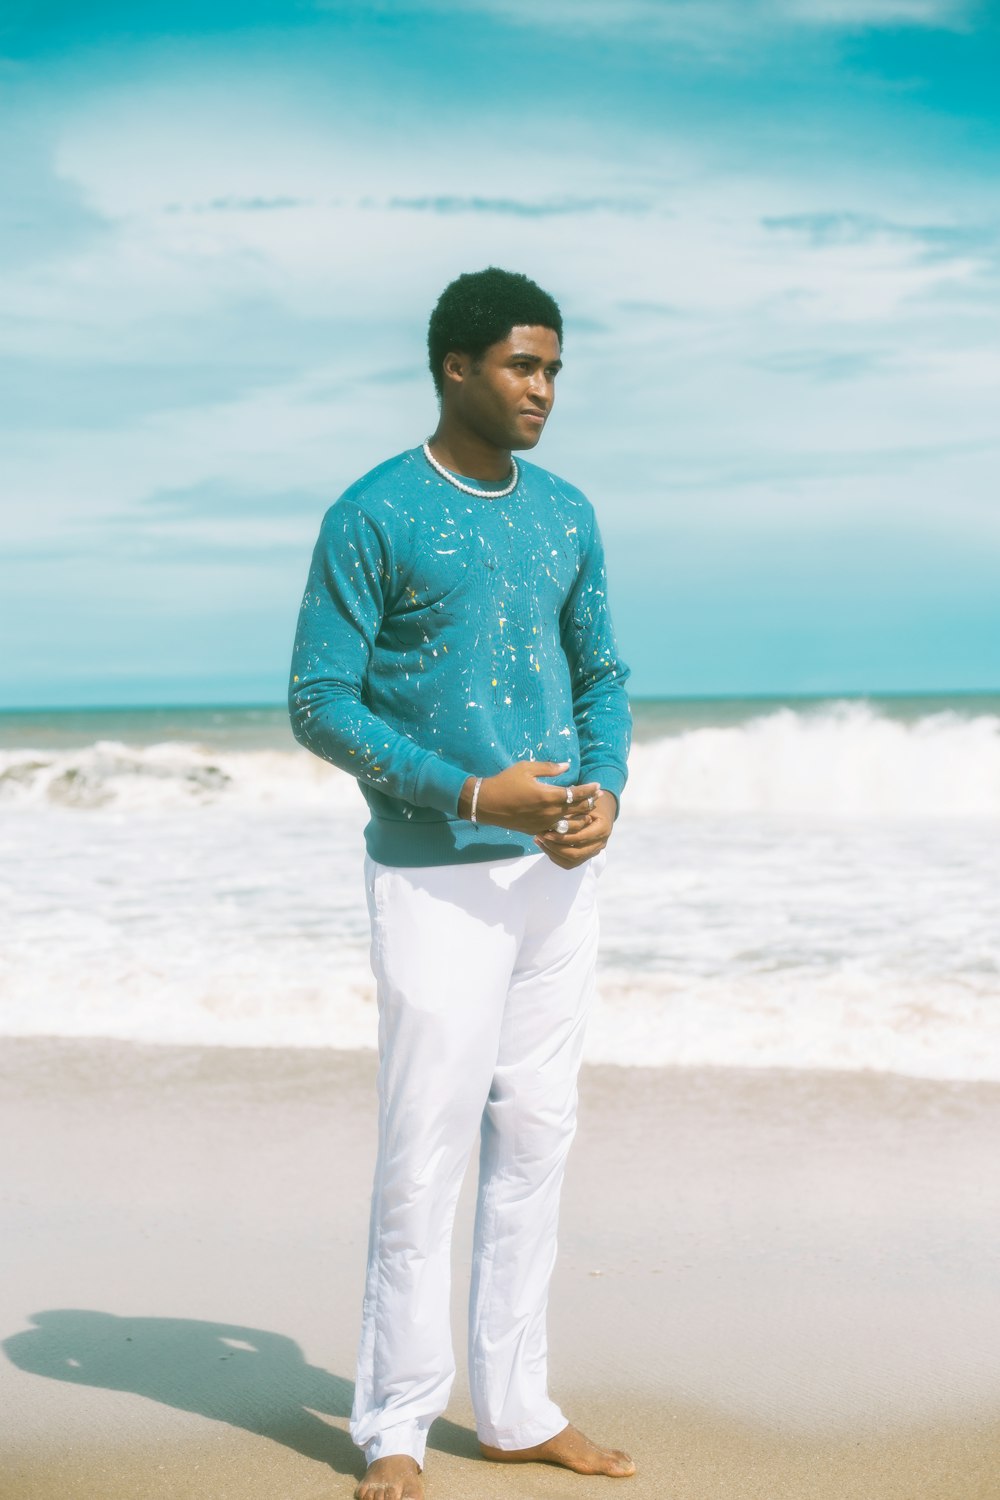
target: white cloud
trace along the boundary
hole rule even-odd
[[[908,26],[958,30],[968,30],[975,13],[974,0],[779,0],[779,10],[793,20],[808,24],[847,27],[901,27]]]
[[[682,134],[659,137],[579,126],[551,136],[529,156],[458,139],[444,152],[418,127],[405,140],[353,133],[348,112],[321,120],[290,107],[261,116],[250,79],[227,84],[178,78],[133,84],[66,118],[54,160],[64,189],[102,229],[67,246],[61,263],[15,267],[0,283],[7,347],[52,361],[87,360],[95,383],[108,363],[150,360],[179,367],[241,345],[240,321],[259,319],[284,351],[275,375],[191,403],[175,402],[90,430],[53,415],[52,426],[5,442],[5,494],[15,503],[23,540],[80,533],[95,519],[131,515],[150,493],[217,483],[233,494],[330,493],[389,452],[421,440],[434,418],[430,380],[418,374],[388,388],[374,381],[380,369],[422,369],[425,318],[443,284],[458,272],[493,262],[527,270],[559,296],[568,318],[567,369],[542,460],[613,501],[610,523],[656,526],[665,514],[691,513],[715,524],[802,516],[936,514],[950,473],[962,473],[962,492],[948,500],[976,528],[992,513],[991,459],[977,446],[994,427],[1000,372],[989,354],[991,302],[980,285],[989,256],[975,191],[966,191],[966,219],[937,221],[937,185],[930,174],[899,203],[883,180],[855,177],[848,198],[777,164],[761,173],[722,171]],[[304,520],[256,516],[260,549]],[[206,544],[227,534],[219,515],[198,524]],[[302,337],[298,363],[289,344],[312,322],[324,337]],[[143,515],[143,527],[195,525]]]
[[[466,0],[463,9],[486,10],[510,24],[574,31],[610,31],[638,42],[641,35],[715,56],[737,60],[747,43],[768,41],[773,30],[791,25],[855,28],[920,27],[965,30],[973,22],[978,0],[543,0]],[[438,8],[455,9],[444,0]]]
[[[206,613],[259,612],[263,592],[291,610],[320,511],[357,473],[427,434],[436,413],[422,348],[429,307],[452,275],[490,263],[526,270],[560,297],[567,319],[566,364],[553,423],[536,458],[592,493],[610,546],[640,541],[653,576],[669,571],[666,537],[685,538],[688,557],[778,557],[789,536],[946,535],[985,559],[999,546],[993,437],[1000,379],[993,188],[960,153],[937,168],[913,148],[915,166],[886,148],[861,161],[803,104],[796,159],[772,117],[756,116],[745,140],[727,113],[728,90],[715,90],[716,117],[622,107],[584,117],[557,99],[550,116],[478,98],[475,130],[457,130],[428,111],[383,120],[377,84],[361,99],[271,82],[260,57],[219,70],[186,60],[183,66],[62,100],[35,141],[0,208],[28,204],[28,249],[0,277],[0,409],[7,557],[61,552],[64,583],[105,618],[131,589],[183,601],[193,635]],[[889,0],[826,0],[805,17],[798,2],[584,5],[574,0],[571,25],[598,28],[612,20],[641,43],[644,25],[742,63],[770,27],[823,29],[903,12]],[[557,26],[570,14],[555,0],[531,10],[514,0],[494,0],[494,12]],[[960,24],[961,7],[911,2],[908,25]],[[13,560],[0,586],[37,601],[36,575]],[[11,412],[34,404],[31,424],[14,431]]]

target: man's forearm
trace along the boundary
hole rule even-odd
[[[450,815],[455,812],[459,789],[467,773],[386,724],[365,705],[351,689],[338,681],[302,679],[295,675],[290,696],[290,714],[294,736],[312,752],[373,787],[416,806],[428,806]]]

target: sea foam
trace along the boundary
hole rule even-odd
[[[693,727],[633,743],[627,797],[630,811],[639,815],[757,813],[799,814],[838,818],[1000,818],[1000,716],[942,711],[907,722],[892,718],[865,702],[843,701],[815,710],[778,708],[731,726]],[[58,805],[84,811],[110,807],[153,810],[221,804],[269,807],[347,809],[359,799],[353,779],[297,746],[282,750],[211,749],[179,740],[140,746],[102,739],[82,748],[53,751],[26,749],[0,751],[0,799],[9,806]]]
[[[939,1078],[1000,1080],[1000,717],[947,710],[905,719],[858,702],[747,713],[734,723],[653,725],[638,714],[628,785],[601,880],[599,994],[588,1033],[588,1058],[615,1064],[870,1069]],[[80,748],[6,750],[0,759],[0,905],[5,921],[0,956],[0,1035],[102,1036],[149,1042],[239,1046],[374,1047],[378,1030],[363,879],[365,803],[352,779],[296,746],[252,749],[230,735],[129,744],[127,723],[116,738],[94,739]]]

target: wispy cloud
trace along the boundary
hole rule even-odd
[[[714,464],[710,459],[688,474],[679,469],[671,477],[671,487],[683,490],[707,490],[725,493],[754,487],[765,490],[793,482],[808,481],[832,486],[844,478],[876,478],[910,476],[932,466],[941,466],[954,459],[986,456],[991,459],[1000,451],[1000,440],[981,440],[965,442],[911,443],[898,446],[846,447],[781,454],[772,450],[768,456],[757,454],[751,463]],[[784,520],[785,507],[778,507]]]
[[[585,198],[561,197],[533,200],[502,197],[444,196],[390,198],[386,206],[391,209],[442,214],[488,214],[530,218],[563,217],[570,215],[588,215],[596,213],[637,214],[648,212],[653,205],[649,199],[597,197]],[[365,206],[375,206],[369,199]]]
[[[985,288],[994,285],[1000,273],[1000,222],[909,223],[870,213],[829,211],[763,216],[760,223],[767,232],[804,241],[813,251],[830,253],[875,250],[880,246],[897,247],[914,264],[956,279],[967,294],[974,295],[977,282]],[[922,296],[934,296],[940,292],[940,281],[919,289]]]
[[[250,197],[229,196],[215,198],[206,203],[197,203],[189,205],[178,203],[165,204],[165,213],[193,212],[197,213],[262,212],[272,212],[313,206],[315,200],[286,196],[262,197]]]
[[[877,348],[848,350],[816,348],[799,348],[775,351],[750,360],[757,368],[772,373],[815,381],[824,384],[856,380],[877,370],[884,371],[891,367],[892,360],[888,352]]]
[[[911,27],[966,31],[978,8],[977,0],[544,0],[480,0],[479,7],[512,24],[562,30],[571,28],[653,39],[723,56],[734,53],[734,42],[752,38],[759,42],[776,30],[798,27],[841,29]]]
[[[80,183],[54,169],[52,145],[48,130],[17,128],[8,105],[0,124],[7,148],[0,152],[0,266],[12,270],[24,267],[35,269],[44,264],[83,254],[113,233],[114,225],[90,203]]]
[[[883,237],[917,245],[936,255],[963,254],[980,251],[993,255],[1000,251],[1000,223],[909,223],[874,214],[845,211],[826,211],[766,216],[761,221],[765,229],[803,234],[812,245],[861,244]]]
[[[479,214],[525,218],[561,217],[602,213],[633,215],[649,212],[656,206],[652,198],[635,196],[592,196],[552,195],[534,199],[521,197],[444,194],[379,198],[365,194],[349,199],[343,197],[243,196],[218,196],[205,201],[172,201],[163,206],[166,214],[233,214],[294,212],[314,210],[321,214],[329,210],[373,212],[398,211],[447,215],[468,215]]]
[[[962,31],[968,30],[978,7],[977,0],[778,0],[777,9],[793,20],[809,25],[822,25],[847,28],[866,27],[878,28],[915,27]]]
[[[143,498],[141,504],[144,510],[162,516],[201,520],[227,519],[232,520],[242,517],[281,519],[289,515],[304,512],[312,517],[325,506],[323,488],[307,489],[258,490],[246,486],[238,487],[223,479],[210,478],[193,485],[170,489],[157,489]]]

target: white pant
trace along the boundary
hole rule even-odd
[[[429,1426],[446,1407],[455,1371],[450,1329],[450,1241],[460,1186],[477,1132],[481,1142],[469,1328],[470,1383],[479,1439],[492,1446],[513,1450],[544,1442],[567,1424],[547,1392],[546,1312],[564,1164],[575,1129],[578,1075],[588,1009],[594,991],[598,930],[597,889],[606,851],[574,870],[562,870],[543,853],[444,866],[388,867],[365,856],[365,880],[372,932],[371,959],[379,1003],[379,1143],[372,1202],[367,1276],[350,1435],[370,1462],[388,1454],[409,1454],[422,1465]]]

